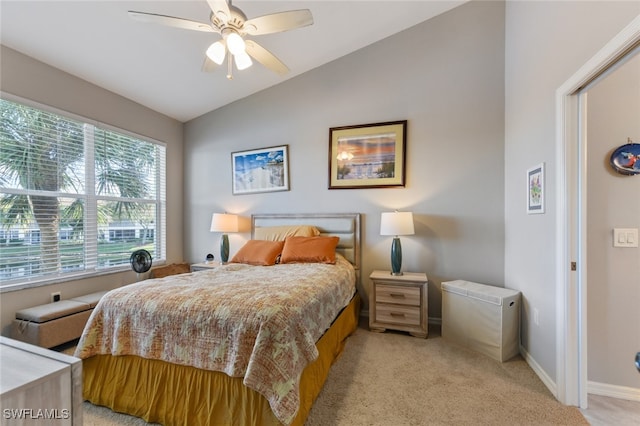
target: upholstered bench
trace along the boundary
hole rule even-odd
[[[46,348],[51,348],[73,340],[79,338],[93,309],[106,291],[90,294],[21,310],[16,312],[12,330],[12,338]]]

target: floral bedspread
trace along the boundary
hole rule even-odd
[[[264,267],[239,264],[228,264],[209,270],[144,281],[113,290],[103,297],[92,313],[74,355],[84,359],[98,354],[133,355],[222,372],[233,377],[243,377],[244,384],[265,396],[277,418],[288,425],[296,415],[299,404],[299,379],[306,365],[317,358],[316,342],[329,327],[341,309],[347,305],[355,292],[355,271],[351,264],[338,255],[336,264],[289,264]]]

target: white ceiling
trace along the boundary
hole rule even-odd
[[[464,0],[448,1],[419,0],[409,1],[300,1],[236,0],[233,4],[244,12],[249,19],[266,14],[295,9],[310,9],[314,18],[314,25],[288,32],[252,37],[281,60],[292,70],[283,78],[257,63],[246,71],[234,71],[234,80],[226,79],[226,65],[211,73],[201,72],[206,47],[219,38],[218,34],[192,31],[135,21],[128,16],[127,11],[134,10],[173,16],[207,23],[210,10],[205,0],[193,1],[108,1],[0,0],[0,42],[4,45],[118,94],[180,121],[184,122],[329,62],[462,4]]]

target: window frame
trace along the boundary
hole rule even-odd
[[[64,118],[77,121],[92,127],[90,142],[92,146],[90,158],[85,158],[84,172],[91,178],[85,180],[87,187],[83,195],[74,194],[73,198],[83,198],[87,204],[92,203],[92,207],[85,206],[85,219],[87,219],[87,209],[97,209],[98,202],[116,200],[130,202],[139,202],[155,205],[155,228],[153,232],[155,239],[155,252],[154,263],[166,263],[167,249],[166,239],[167,229],[166,215],[167,211],[167,143],[159,140],[54,107],[4,92],[0,91],[0,98],[4,100],[40,110],[47,113],[58,115]],[[96,130],[111,132],[155,145],[161,148],[161,152],[156,154],[155,193],[155,199],[145,199],[117,197],[106,195],[98,195],[95,189],[95,166],[93,153],[95,140],[93,136]],[[0,294],[30,288],[34,288],[58,283],[74,281],[129,271],[131,270],[129,263],[102,268],[97,268],[98,264],[97,250],[99,225],[97,219],[89,219],[84,230],[85,236],[83,243],[84,251],[92,251],[96,254],[93,259],[85,259],[85,269],[77,272],[62,272],[41,276],[28,276],[0,282]],[[2,194],[34,192],[25,189],[3,189]],[[51,192],[46,195],[61,197],[71,195],[63,192]],[[89,249],[92,244],[94,250]]]

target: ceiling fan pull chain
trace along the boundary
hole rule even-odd
[[[228,66],[227,78],[230,80],[234,79],[233,78],[233,75],[232,70],[233,72],[231,56],[229,53],[227,60]]]

